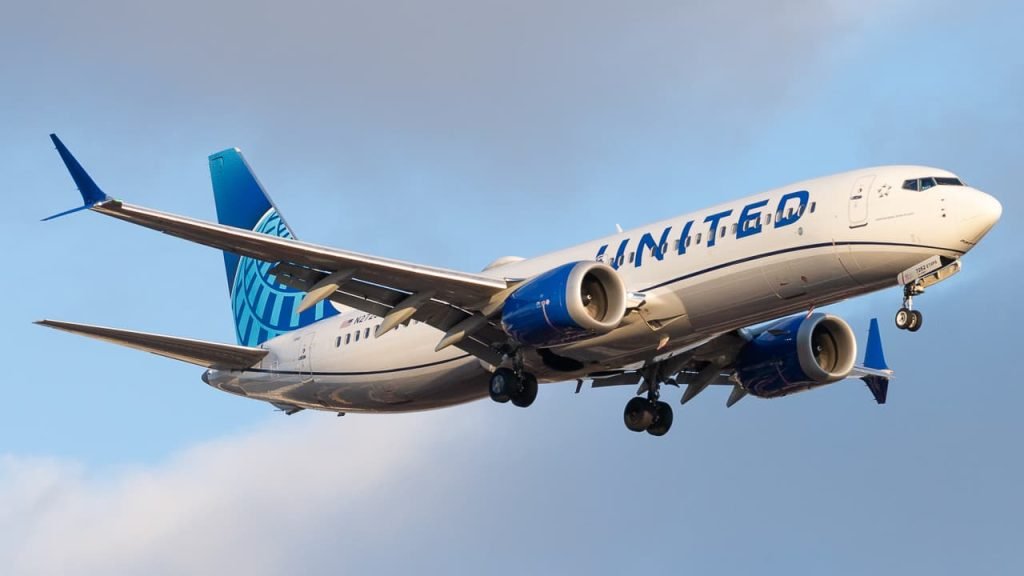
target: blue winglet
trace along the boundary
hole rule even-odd
[[[887,370],[888,368],[884,355],[880,334],[879,326],[877,318],[873,318],[870,323],[869,333],[866,348],[864,366],[870,368],[880,370]]]
[[[77,207],[43,219],[45,221],[86,209],[110,199],[97,185],[67,148],[55,134],[49,135],[82,196],[83,206]]]
[[[889,370],[884,356],[879,327],[877,319],[871,319],[865,355],[864,366],[874,370]],[[867,385],[877,403],[886,404],[889,378],[879,375],[868,375],[861,378]]]

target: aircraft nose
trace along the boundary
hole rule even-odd
[[[969,232],[972,241],[975,242],[983,236],[998,222],[1002,214],[1002,205],[996,198],[984,192],[977,190],[972,190],[964,208],[962,222]]]
[[[980,220],[980,223],[987,223],[989,228],[994,225],[1000,219],[1002,212],[1002,205],[996,198],[984,192],[977,190],[973,190],[969,202],[969,206],[964,215],[964,221]]]
[[[1002,212],[1002,205],[996,198],[988,194],[982,192],[980,193],[983,198],[980,202],[981,208],[980,207],[981,216],[991,223],[990,226],[993,226],[1001,218]]]

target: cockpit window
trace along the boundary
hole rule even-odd
[[[925,178],[911,179],[904,181],[902,188],[906,190],[917,191],[923,191],[938,185],[943,186],[963,186],[962,181],[955,177],[927,177]]]

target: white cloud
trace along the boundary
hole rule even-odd
[[[435,458],[444,451],[429,447],[460,427],[440,427],[432,416],[335,418],[308,416],[304,422],[297,418],[281,419],[253,432],[189,447],[160,464],[90,474],[78,464],[50,459],[10,456],[0,457],[0,564],[5,574],[280,574],[302,564],[327,565],[331,553],[345,554],[344,542],[373,537],[389,530],[394,510],[375,510],[373,502],[394,500],[387,495],[402,483],[408,488],[407,471],[422,465],[426,453]],[[321,541],[336,542],[331,552],[316,549]],[[416,514],[407,507],[401,513]]]

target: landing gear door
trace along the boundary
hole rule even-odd
[[[860,177],[856,180],[850,192],[849,201],[849,214],[850,228],[855,228],[867,225],[868,219],[868,206],[869,194],[875,175],[868,175]]]

